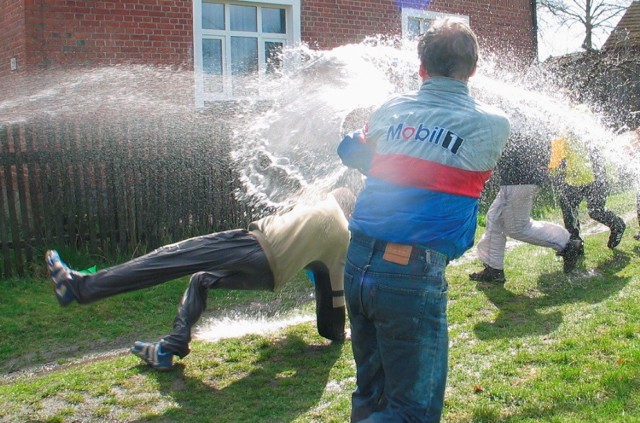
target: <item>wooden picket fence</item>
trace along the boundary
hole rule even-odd
[[[233,193],[239,187],[230,165],[228,128],[223,120],[213,118],[177,125],[178,120],[160,117],[153,119],[120,118],[116,124],[88,119],[68,119],[59,116],[21,123],[0,124],[0,278],[27,274],[42,267],[44,253],[47,249],[69,247],[109,257],[118,254],[136,253],[190,236],[243,226],[251,219],[251,209],[236,200]]]

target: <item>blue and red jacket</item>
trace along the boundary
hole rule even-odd
[[[345,137],[337,149],[344,165],[358,169],[367,176],[366,184],[358,197],[350,222],[350,230],[360,232],[377,239],[398,243],[416,245],[443,253],[451,260],[459,257],[473,245],[478,209],[478,199],[499,158],[509,136],[511,126],[506,116],[499,110],[481,103],[469,95],[468,86],[462,81],[444,77],[432,77],[425,81],[417,93],[400,95],[389,100],[372,113],[366,130]]]

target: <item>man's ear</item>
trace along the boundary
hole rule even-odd
[[[477,65],[474,65],[474,67],[472,71],[469,76],[470,77],[474,76],[476,73],[477,69]]]
[[[419,68],[419,76],[423,79],[421,80],[426,81],[429,77],[429,75],[423,65],[421,64]]]
[[[463,79],[456,77],[456,79],[459,79],[465,82],[466,83],[468,83],[469,79],[476,74],[477,66],[478,65],[474,65],[473,69],[467,77]]]

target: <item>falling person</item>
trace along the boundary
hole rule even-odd
[[[284,213],[272,215],[250,223],[248,229],[236,229],[199,236],[161,247],[147,254],[127,262],[90,274],[83,274],[68,267],[55,250],[46,251],[45,259],[56,297],[62,307],[75,301],[84,304],[126,292],[143,289],[192,274],[189,284],[181,299],[171,333],[157,342],[136,341],[130,351],[158,370],[171,370],[174,356],[182,358],[189,354],[192,329],[205,309],[208,289],[253,290],[278,291],[302,269],[310,270],[315,287],[317,328],[320,335],[333,341],[345,340],[345,307],[343,281],[346,250],[349,242],[348,220],[355,200],[353,193],[344,187],[331,192],[325,199],[311,206],[301,204]]]

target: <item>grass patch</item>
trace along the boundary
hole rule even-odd
[[[135,338],[154,339],[169,330],[178,300],[187,282],[186,278],[143,291],[124,295],[86,306],[59,308],[45,279],[0,281],[0,321],[4,336],[0,340],[0,359],[3,376],[0,380],[0,420],[10,422],[43,421],[278,422],[348,422],[351,394],[355,383],[350,341],[335,345],[316,335],[315,322],[299,323],[273,334],[254,334],[215,342],[193,341],[191,354],[178,362],[174,371],[160,374],[123,350],[107,356],[80,360],[88,351],[127,347]],[[450,342],[449,374],[443,420],[449,422],[640,422],[640,243],[631,237],[638,226],[634,219],[617,251],[606,249],[608,231],[586,236],[586,256],[572,275],[562,274],[562,261],[550,250],[518,243],[507,255],[505,270],[507,282],[504,286],[471,282],[466,275],[480,267],[478,261],[462,259],[448,267]],[[211,291],[210,312],[222,314],[232,309],[255,310],[257,305],[273,315],[300,310],[313,315],[312,288],[301,274],[283,293]],[[636,211],[632,195],[614,198],[618,213]],[[25,366],[52,362],[62,365],[31,373],[10,373]]]
[[[129,347],[137,339],[154,340],[168,333],[175,315],[178,302],[190,279],[186,277],[162,285],[109,298],[87,305],[72,304],[62,309],[54,299],[49,279],[10,279],[1,281],[3,288],[0,292],[0,326],[6,337],[0,341],[0,372],[8,373],[29,365],[42,364],[53,361],[60,365],[79,355],[95,353],[108,349]],[[243,312],[250,309],[267,317],[297,309],[313,300],[310,283],[301,274],[300,277],[277,294],[266,292],[212,290],[209,294],[207,315],[212,316]],[[264,305],[256,311],[256,304]]]

